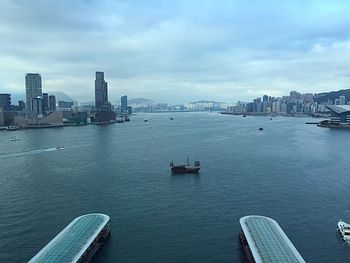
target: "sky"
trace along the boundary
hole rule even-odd
[[[125,94],[130,98],[142,97],[175,104],[204,99],[228,102],[248,101],[266,94],[273,96],[288,95],[292,89],[304,93],[315,93],[350,88],[350,0],[317,0],[270,1],[264,0],[172,0],[131,0],[127,1],[97,0],[62,0],[58,1],[40,0],[0,0],[0,92],[25,93],[24,79],[27,72],[41,73],[44,92],[61,91],[81,102],[94,101],[94,87],[95,71],[104,71],[109,87],[109,99],[112,103]]]

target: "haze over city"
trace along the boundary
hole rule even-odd
[[[347,66],[350,56],[349,28],[350,24],[350,6],[347,1],[175,1],[40,1],[5,1],[0,2],[0,58],[1,62],[0,87],[1,92],[22,93],[24,88],[24,75],[28,72],[42,73],[44,90],[65,92],[78,101],[93,101],[94,71],[104,71],[109,84],[110,96],[117,99],[122,94],[127,94],[131,97],[144,97],[171,103],[179,103],[200,99],[213,99],[219,101],[249,101],[266,93],[275,96],[287,95],[291,89],[303,92],[319,92],[349,88],[349,71]]]

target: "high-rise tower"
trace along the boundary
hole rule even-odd
[[[29,111],[33,111],[33,99],[35,99],[38,97],[42,97],[42,86],[41,75],[37,73],[27,73],[25,77],[26,93],[26,110]]]
[[[104,72],[96,72],[95,89],[95,105],[96,109],[98,109],[102,106],[107,102],[108,102],[108,96],[107,83],[104,79]]]
[[[128,108],[127,101],[127,96],[125,95],[121,97],[121,109],[123,112],[127,112]]]

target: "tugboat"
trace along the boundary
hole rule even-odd
[[[194,166],[190,166],[189,161],[189,156],[187,159],[187,165],[175,165],[173,161],[170,162],[171,172],[174,173],[183,173],[181,174],[190,173],[195,173],[195,174],[199,173],[200,167],[200,163],[199,161],[195,161],[194,164]]]
[[[341,234],[344,241],[350,241],[350,224],[348,224],[344,222],[340,219],[337,225],[337,229],[340,233]]]

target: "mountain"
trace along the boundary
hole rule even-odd
[[[346,101],[350,100],[350,89],[345,89],[347,90],[343,90],[328,92],[316,94],[314,96],[314,101],[318,103],[326,102],[329,100],[333,101],[333,103],[335,99],[339,99],[339,96],[345,96],[346,100]]]
[[[54,95],[56,96],[56,100],[57,102],[59,101],[74,102],[72,103],[77,104],[78,102],[65,93],[63,92],[53,91],[55,92],[49,92],[49,95]]]
[[[76,104],[78,102],[65,93],[63,92],[55,91],[53,92],[48,92],[49,95],[55,95],[56,97],[56,102],[61,101],[72,102]],[[26,101],[26,97],[25,93],[12,93],[11,96],[11,100],[12,104],[17,104],[19,100],[21,100]]]

